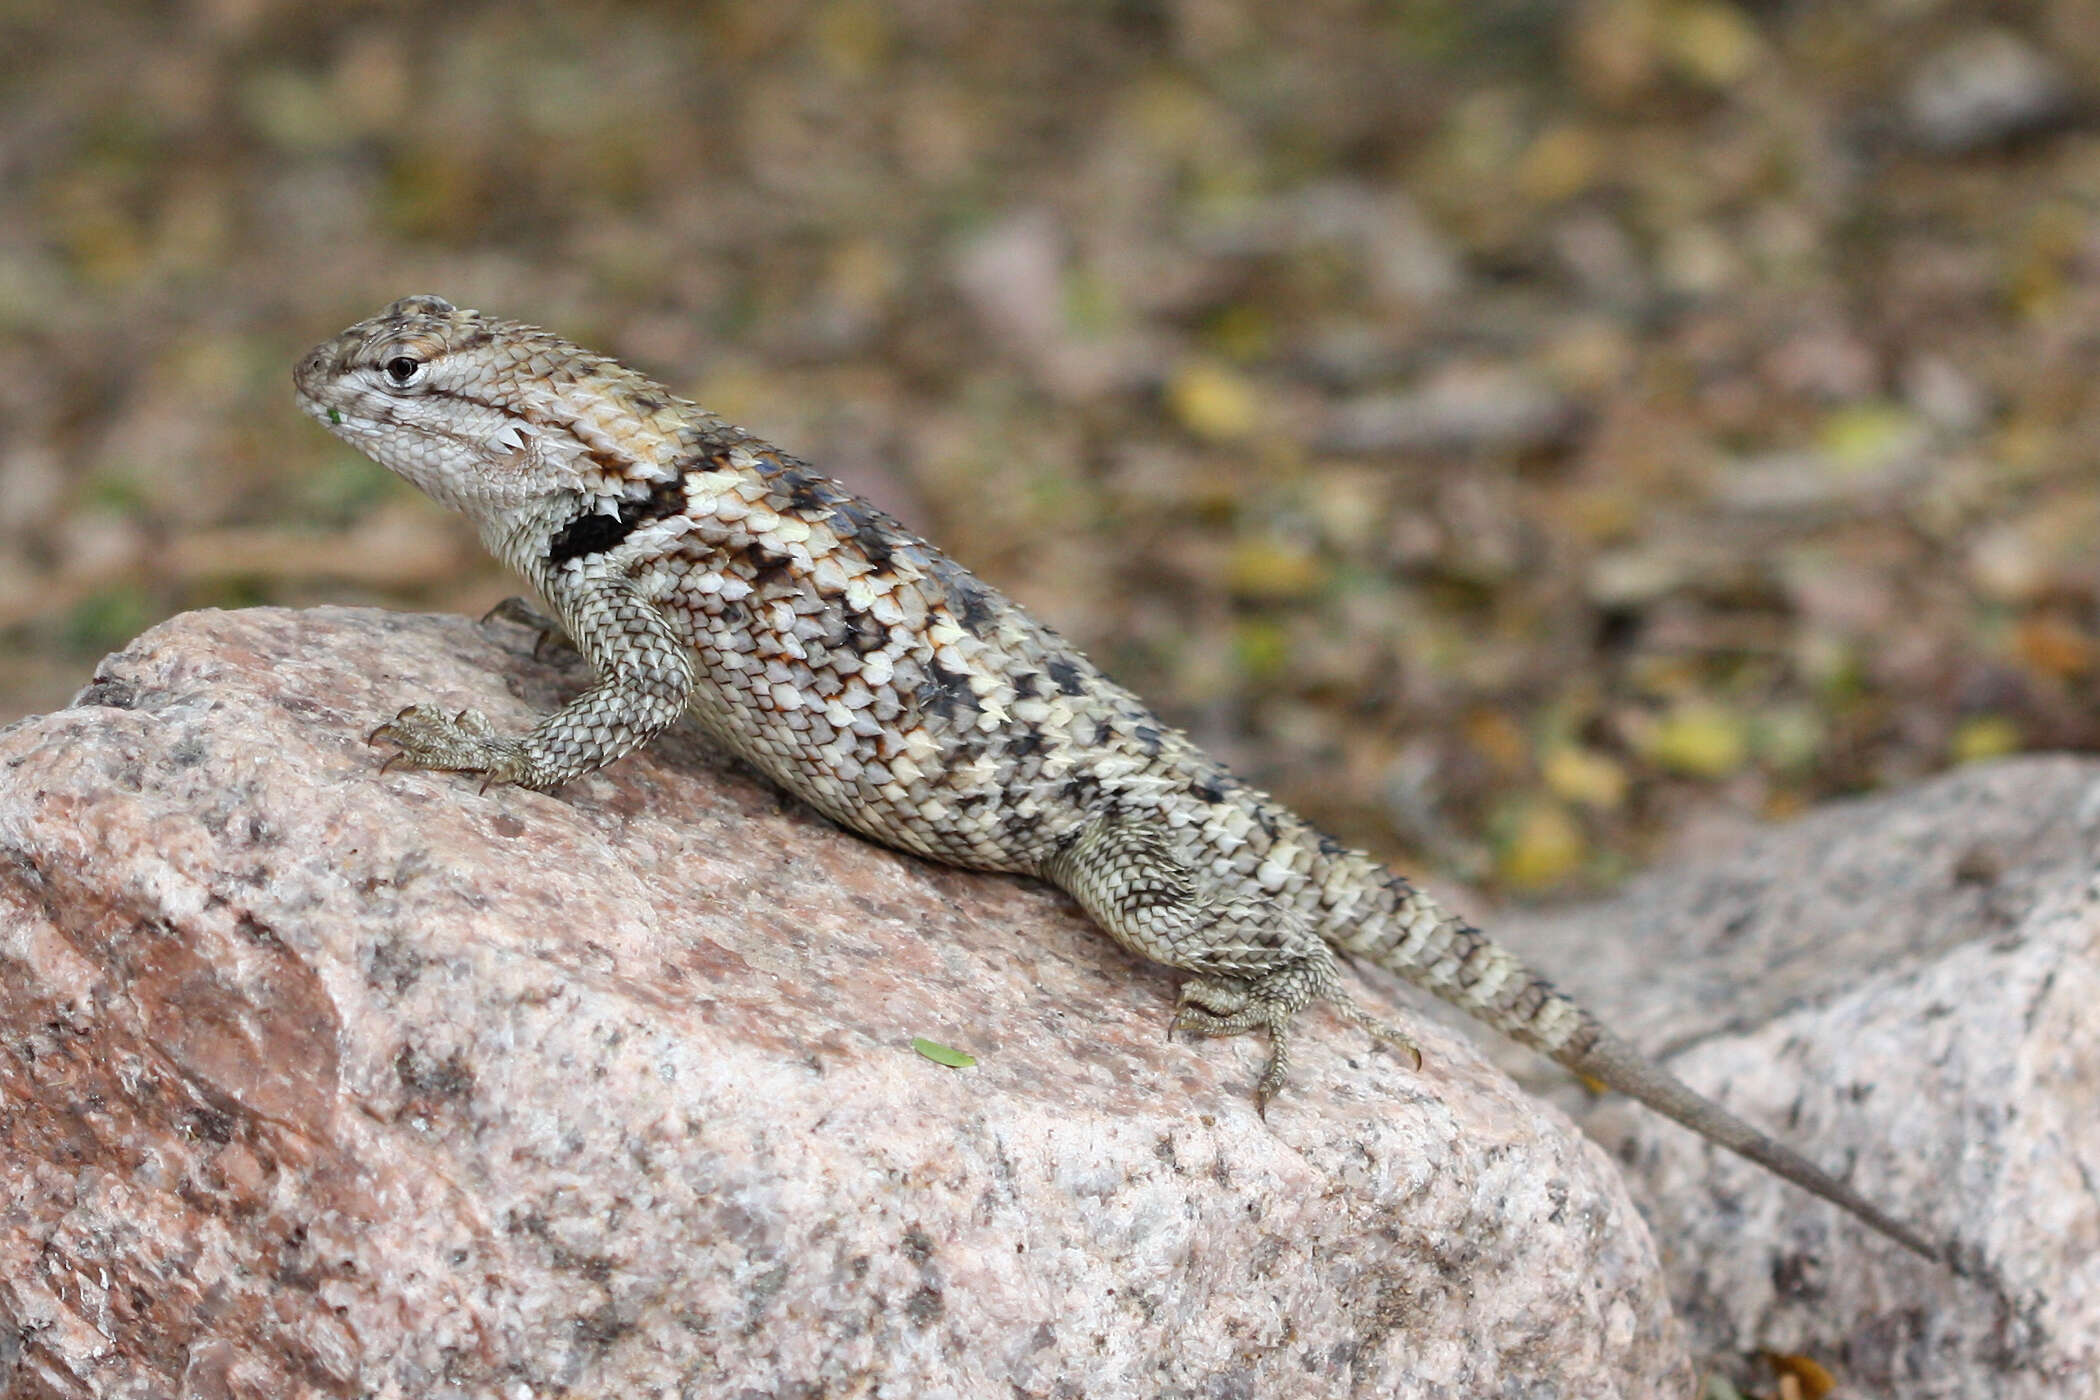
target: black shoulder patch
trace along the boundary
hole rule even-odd
[[[615,547],[632,533],[634,525],[622,516],[608,515],[593,511],[572,521],[553,537],[548,547],[548,561],[557,567],[573,559],[601,554]]]
[[[653,483],[647,497],[622,501],[615,516],[593,511],[570,520],[548,543],[548,563],[558,566],[574,559],[601,554],[613,549],[643,524],[682,513],[687,503],[683,477]]]

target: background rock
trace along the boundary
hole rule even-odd
[[[1883,1267],[1860,1266],[1856,1230],[1836,1213],[1621,1101],[1596,1106],[1585,1122],[1640,1180],[1680,1312],[1704,1352],[1809,1352],[1872,1395],[2017,1397],[2090,1396],[2100,1345],[2100,1013],[2100,762],[2045,756],[1972,767],[1896,796],[1842,805],[1756,837],[1731,858],[1642,880],[1606,904],[1500,920],[1498,930],[1644,1047],[1673,1048],[1672,1068],[1756,1122],[1776,1125],[1883,1205],[1982,1256],[1995,1285],[1949,1287],[1929,1268],[1874,1245]],[[1507,1052],[1505,1062],[1581,1111],[1566,1077]]]
[[[1648,1240],[1604,1154],[1450,1035],[1424,1031],[1425,1070],[1413,1075],[1342,1026],[1312,1017],[1292,1090],[1262,1123],[1250,1098],[1260,1045],[1164,1043],[1173,979],[1124,955],[1045,888],[938,868],[850,839],[674,737],[554,797],[378,768],[364,732],[408,698],[482,707],[514,729],[578,680],[526,662],[523,636],[434,618],[336,610],[183,614],[107,660],[75,707],[0,730],[0,1390],[21,1397],[893,1394],[1195,1396],[1562,1394],[1683,1397],[1691,1384]],[[977,1066],[955,1072],[912,1053],[915,1035],[971,1051]]]

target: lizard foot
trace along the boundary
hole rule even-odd
[[[1292,962],[1256,978],[1243,981],[1220,978],[1194,978],[1184,983],[1170,1031],[1187,1030],[1203,1036],[1230,1036],[1259,1030],[1267,1032],[1272,1052],[1256,1087],[1258,1108],[1265,1117],[1267,1105],[1287,1083],[1290,1059],[1289,1052],[1291,1024],[1299,1011],[1320,997],[1337,993],[1332,970],[1312,963]]]
[[[1176,1013],[1169,1023],[1169,1036],[1179,1030],[1189,1030],[1201,1034],[1230,1034],[1234,1032],[1208,1030],[1210,1026],[1243,1010],[1251,998],[1245,984],[1220,978],[1190,978],[1181,985]]]
[[[397,764],[416,769],[484,774],[483,790],[497,782],[519,782],[527,776],[528,766],[520,741],[498,737],[487,719],[477,710],[468,709],[449,716],[434,706],[418,704],[405,707],[394,718],[372,730],[367,742],[394,744],[395,750],[381,764],[382,773]]]
[[[560,622],[539,611],[524,598],[513,595],[497,603],[480,619],[481,625],[500,620],[516,624],[535,632],[535,640],[532,655],[536,662],[563,658],[564,654],[573,655],[577,653]]]
[[[1192,978],[1183,984],[1176,1014],[1170,1023],[1169,1033],[1185,1030],[1202,1036],[1229,1036],[1262,1029],[1269,1034],[1273,1054],[1256,1088],[1262,1111],[1287,1080],[1288,1070],[1287,1034],[1298,1011],[1315,1000],[1329,1000],[1340,1015],[1378,1040],[1407,1052],[1418,1071],[1423,1062],[1420,1046],[1405,1032],[1368,1014],[1355,1004],[1330,969],[1314,967],[1286,967],[1250,983],[1219,978]]]

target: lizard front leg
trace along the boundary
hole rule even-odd
[[[410,705],[373,732],[370,740],[395,745],[387,765],[485,774],[484,786],[501,782],[547,791],[630,753],[675,721],[685,710],[695,684],[692,656],[659,613],[624,576],[599,576],[564,582],[548,591],[565,625],[600,678],[595,684],[519,738],[498,736],[478,710],[449,715],[430,705]]]
[[[1179,1007],[1169,1029],[1218,1036],[1266,1030],[1272,1051],[1256,1090],[1263,1110],[1288,1079],[1291,1024],[1298,1012],[1318,1000],[1330,1000],[1345,1017],[1378,1038],[1408,1050],[1420,1062],[1419,1052],[1405,1033],[1365,1014],[1349,997],[1331,950],[1294,910],[1263,896],[1204,897],[1194,871],[1176,856],[1158,820],[1125,813],[1096,818],[1043,864],[1041,873],[1072,895],[1101,927],[1126,948],[1145,957],[1195,974],[1182,987]]]

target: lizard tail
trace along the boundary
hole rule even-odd
[[[1388,917],[1366,920],[1329,934],[1336,946],[1428,990],[1512,1038],[1543,1053],[1574,1072],[1620,1092],[1834,1204],[1923,1257],[1955,1266],[1954,1255],[1875,1206],[1842,1182],[1696,1092],[1607,1030],[1568,996],[1480,931],[1402,880],[1387,887],[1393,900]]]
[[[1840,1207],[1923,1258],[1954,1266],[1954,1256],[1906,1223],[1891,1216],[1793,1150],[1767,1136],[1667,1073],[1619,1038],[1600,1030],[1597,1038],[1582,1054],[1556,1059],[1577,1074],[1597,1080]]]

